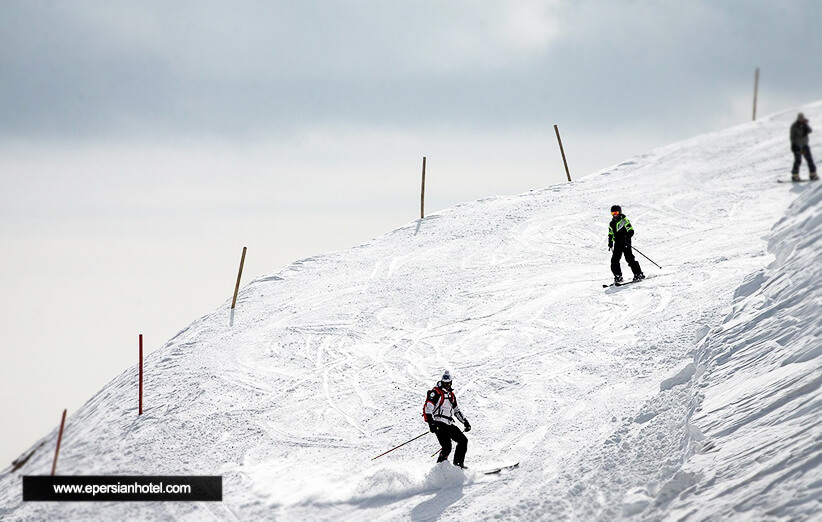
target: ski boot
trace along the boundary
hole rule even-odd
[[[810,172],[810,180],[813,181],[818,181],[819,179],[819,177],[817,173],[816,172],[812,172],[811,174]]]
[[[791,179],[792,182],[797,182],[801,181],[801,180],[798,173],[793,173]]]
[[[634,274],[633,281],[640,281],[644,279],[645,279],[645,277],[643,273],[641,271],[640,273]]]
[[[623,281],[623,276],[621,275],[615,275],[614,279],[614,283],[616,284],[624,282]]]

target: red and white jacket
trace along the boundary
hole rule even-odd
[[[443,388],[440,381],[433,389],[428,392],[423,411],[423,416],[426,422],[434,421],[450,425],[454,425],[454,418],[463,424],[467,421],[458,407],[456,398],[452,390],[447,390]]]

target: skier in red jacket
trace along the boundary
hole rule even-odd
[[[452,448],[452,440],[457,443],[453,461],[454,465],[465,468],[464,462],[468,441],[466,436],[455,424],[455,419],[462,423],[466,432],[470,431],[471,426],[458,407],[455,395],[451,387],[452,383],[450,372],[446,370],[441,379],[434,388],[429,391],[423,409],[423,418],[428,423],[430,431],[436,435],[442,448],[437,462],[447,461]]]

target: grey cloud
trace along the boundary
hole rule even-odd
[[[324,123],[404,127],[424,125],[488,127],[568,120],[598,121],[601,126],[625,125],[625,120],[661,121],[698,119],[706,111],[727,110],[729,98],[750,90],[754,66],[763,67],[763,85],[801,103],[816,95],[822,73],[809,65],[822,49],[810,21],[821,14],[816,2],[679,2],[523,1],[525,12],[512,14],[497,2],[314,2],[5,2],[0,5],[0,62],[5,78],[0,87],[0,135],[78,137],[161,133],[220,134],[274,133]]]

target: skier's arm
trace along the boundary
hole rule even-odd
[[[451,398],[452,412],[453,417],[455,418],[460,422],[464,424],[467,422],[464,416],[459,408],[458,403],[456,397],[452,394]]]
[[[433,420],[434,406],[431,401],[426,401],[423,412],[423,416],[425,421],[429,423],[434,421]]]
[[[457,420],[462,423],[466,432],[467,432],[471,430],[471,425],[459,409],[458,407],[455,407],[454,411],[454,415]]]
[[[425,421],[430,424],[434,421],[434,414],[436,410],[436,402],[438,402],[439,396],[435,390],[430,390],[427,395],[426,401],[424,405],[423,412],[423,416]]]

